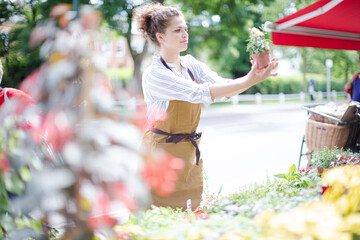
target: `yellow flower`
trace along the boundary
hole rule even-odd
[[[360,188],[360,167],[358,166],[353,166],[345,168],[345,173],[348,177],[349,178],[348,180],[347,187],[350,188]]]
[[[249,233],[239,232],[229,232],[227,233],[226,233],[221,236],[221,240],[247,240],[251,238],[250,234]]]
[[[52,52],[49,57],[49,61],[51,64],[55,64],[57,62],[66,58],[67,57],[63,55],[59,52]]]
[[[258,29],[254,27],[250,29],[251,35],[253,35],[255,37],[264,36],[264,33]]]
[[[265,239],[284,239],[288,240],[295,239],[308,239],[331,240],[329,239],[338,240],[351,240],[351,233],[344,233],[339,227],[342,221],[342,216],[338,213],[334,204],[329,202],[315,202],[306,206],[298,207],[288,212],[279,213],[275,215],[269,220],[268,224],[264,226],[264,235]]]
[[[266,210],[264,211],[260,214],[255,217],[255,221],[261,225],[264,226],[266,226],[272,217],[274,216],[275,212],[271,210]]]
[[[350,201],[349,196],[346,195],[342,196],[335,201],[335,205],[339,213],[343,214],[347,214],[351,212],[353,210],[350,210],[354,207],[350,205]]]
[[[208,237],[214,234],[212,230],[208,228],[203,228],[201,229],[190,229],[187,235],[187,239],[190,240],[200,240],[200,239]]]
[[[334,201],[341,196],[344,192],[344,188],[341,186],[336,185],[329,188],[327,189],[323,195],[324,200],[329,201]]]
[[[90,201],[86,198],[82,196],[81,195],[79,201],[80,207],[81,209],[89,211],[87,210],[90,210],[91,206],[91,205]]]
[[[140,226],[134,225],[126,225],[120,226],[122,225],[118,225],[113,228],[115,232],[120,233],[118,234],[131,233],[137,234],[142,232],[142,228]]]
[[[343,231],[348,232],[349,232],[360,235],[360,214],[358,213],[354,214],[352,214],[344,218],[344,219],[343,223],[341,227]]]
[[[335,186],[342,187],[346,186],[347,182],[348,182],[348,178],[345,173],[344,168],[345,167],[337,167],[325,172],[322,179],[324,183],[329,185],[331,186]]]

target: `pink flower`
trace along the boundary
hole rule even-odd
[[[164,152],[162,158],[159,160],[154,159],[150,159],[146,165],[142,170],[141,173],[145,181],[150,189],[154,190],[160,196],[167,196],[171,194],[175,190],[176,184],[177,179],[178,181],[177,172],[183,169],[184,165],[183,160],[175,157],[168,153]]]
[[[190,218],[188,216],[185,212],[183,215],[183,219],[187,221],[187,222],[191,222],[194,221]]]
[[[301,173],[303,172],[307,173],[314,168],[311,166],[308,168],[302,168],[298,171]]]
[[[116,225],[117,224],[117,220],[109,215],[110,205],[110,199],[108,195],[102,192],[100,192],[96,197],[96,199],[91,210],[89,219],[88,219],[87,223],[90,228],[94,230],[97,229],[104,227],[108,227],[110,228]]]
[[[110,228],[116,225],[117,224],[117,220],[115,218],[111,217],[108,215],[102,215],[98,216],[89,218],[87,223],[90,228],[94,230],[103,227],[108,227]]]
[[[52,147],[54,152],[57,152],[61,150],[65,143],[71,139],[73,135],[73,131],[69,121],[64,112],[60,111],[61,112],[51,112],[46,115],[39,127],[33,127],[32,131],[32,135],[33,139],[36,144],[41,144],[44,140]]]
[[[39,68],[35,70],[29,75],[21,82],[19,87],[20,89],[21,90],[32,97],[36,101],[38,101],[41,97],[41,89],[40,87],[36,87],[36,88],[33,86],[37,86],[41,85],[41,69]]]
[[[109,190],[109,194],[111,195],[114,200],[117,200],[125,205],[127,209],[131,210],[132,211],[137,209],[138,208],[138,204],[135,199],[134,195],[132,195],[127,185],[122,182],[112,182],[107,184],[107,189]]]
[[[130,119],[133,124],[137,126],[142,130],[144,131],[150,128],[155,128],[161,123],[165,121],[167,117],[167,113],[159,109],[158,110],[154,110],[152,115],[147,120],[147,110],[146,105],[142,105],[138,107],[136,112],[134,116]]]

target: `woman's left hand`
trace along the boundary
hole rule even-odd
[[[272,58],[269,64],[266,68],[261,69],[257,69],[257,64],[255,61],[251,60],[252,66],[250,72],[248,73],[248,77],[257,83],[263,81],[269,77],[276,76],[279,74],[277,73],[272,73],[273,70],[278,66],[278,62],[274,59],[276,58]]]

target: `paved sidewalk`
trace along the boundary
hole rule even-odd
[[[204,161],[204,166],[208,179],[209,190],[213,193],[217,193],[222,186],[224,194],[232,193],[236,191],[240,188],[255,183],[261,183],[267,180],[267,178],[273,178],[274,174],[287,172],[289,168],[292,164],[298,165],[299,158],[302,139],[305,133],[305,124],[308,117],[307,111],[303,108],[304,104],[298,103],[272,104],[246,104],[219,106],[212,106],[203,110],[198,130],[203,132],[202,142],[200,147]],[[306,164],[305,156],[302,160],[302,165]],[[337,104],[347,103],[345,101],[337,102]]]

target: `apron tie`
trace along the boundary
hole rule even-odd
[[[193,132],[189,134],[176,134],[168,133],[158,129],[154,128],[151,130],[153,133],[160,134],[170,136],[170,137],[166,139],[166,143],[170,143],[172,142],[176,144],[182,140],[183,139],[189,139],[195,148],[196,150],[196,165],[199,165],[200,153],[196,140],[200,139],[201,135],[201,133],[196,133],[196,131]]]

